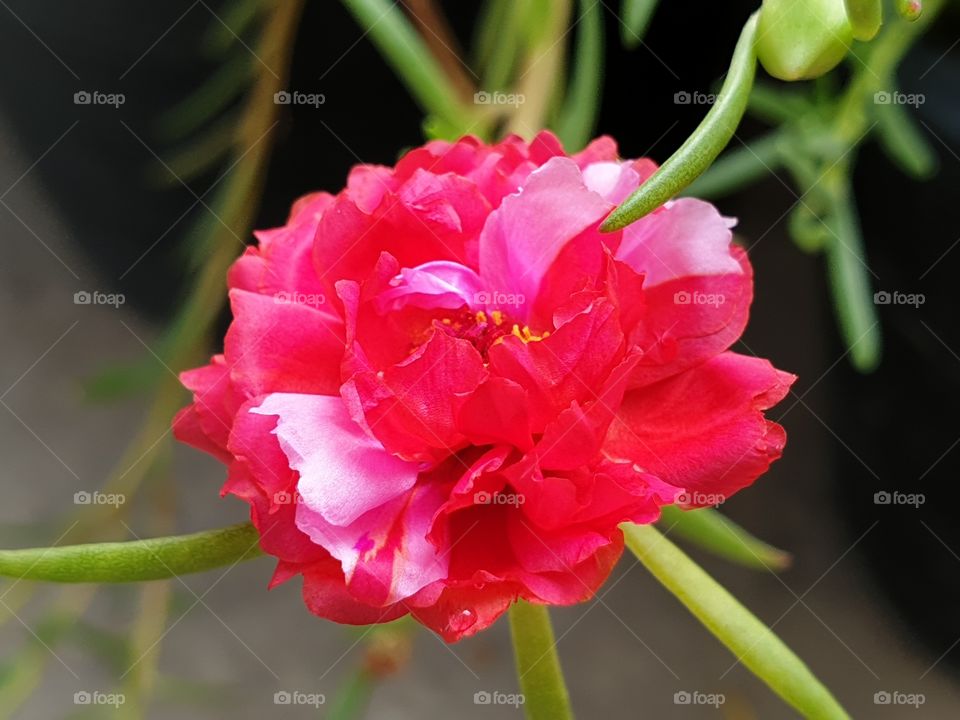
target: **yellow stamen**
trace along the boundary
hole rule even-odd
[[[525,343],[541,341],[549,336],[551,334],[547,331],[540,335],[534,334],[526,324],[522,329],[519,325],[514,324],[510,333]]]

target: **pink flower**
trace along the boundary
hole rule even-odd
[[[622,231],[604,236],[596,230],[603,217],[656,169],[650,161],[619,161],[614,141],[603,137],[569,158],[553,135],[544,132],[528,144],[514,137],[489,147],[470,137],[455,143],[432,142],[405,155],[395,167],[356,166],[340,194],[315,193],[298,200],[285,227],[257,233],[258,247],[248,249],[228,275],[233,318],[222,355],[182,376],[195,401],[174,420],[177,437],[218,457],[230,468],[224,491],[248,501],[264,550],[279,559],[273,584],[303,574],[305,602],[313,613],[338,622],[364,624],[390,620],[409,613],[451,642],[487,627],[519,597],[543,604],[572,604],[591,598],[623,551],[622,522],[652,523],[666,504],[693,506],[715,502],[752,483],[782,452],[786,434],[762,413],[783,398],[794,378],[764,360],[727,351],[746,325],[752,292],[751,270],[744,251],[730,244],[732,222],[700,199],[677,199]]]

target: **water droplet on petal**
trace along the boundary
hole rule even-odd
[[[477,619],[476,613],[471,609],[463,609],[458,612],[453,614],[448,623],[449,630],[459,633],[466,631],[476,623]]]

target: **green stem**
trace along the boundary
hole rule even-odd
[[[0,575],[30,580],[73,583],[102,583],[131,582],[163,579],[185,574],[204,571],[261,555],[257,530],[248,522],[226,528],[183,535],[124,542],[94,543],[59,547],[0,550]]]
[[[570,706],[568,693],[556,650],[556,644],[548,610],[545,606],[531,604],[521,600],[511,607],[509,614],[519,684],[524,695],[524,708],[528,720],[572,720],[573,716]]]
[[[608,232],[620,229],[643,217],[681,191],[707,169],[731,139],[746,109],[756,70],[756,58],[754,46],[758,13],[754,13],[745,24],[737,44],[726,79],[714,104],[702,122],[677,151],[639,188],[608,216],[600,227],[602,231]]]
[[[416,99],[427,112],[437,115],[446,124],[464,132],[472,125],[472,115],[458,99],[459,95],[440,65],[431,54],[422,39],[411,26],[399,8],[389,0],[343,0],[344,4],[357,20]]]
[[[748,668],[782,698],[805,717],[820,720],[838,720],[850,717],[796,654],[792,651],[764,624],[686,555],[653,527],[624,524],[622,528],[629,548],[662,584],[715,636]]]
[[[661,526],[670,532],[714,554],[751,569],[782,570],[790,566],[791,555],[755,537],[714,509],[706,508],[685,511],[675,506],[664,506],[662,510]]]

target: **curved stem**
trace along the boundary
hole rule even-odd
[[[573,716],[570,706],[568,693],[556,650],[556,643],[547,607],[528,603],[520,600],[511,607],[509,617],[519,683],[524,696],[524,708],[528,720],[572,720]]]
[[[95,543],[59,547],[0,550],[0,575],[22,579],[72,583],[106,583],[157,580],[211,569],[261,555],[258,531],[249,523],[242,523],[227,528],[184,535],[125,542]]]
[[[662,584],[715,636],[748,668],[782,698],[805,717],[821,720],[849,720],[849,716],[798,656],[794,653],[765,625],[693,561],[653,527],[624,524],[622,528],[629,548]]]
[[[706,170],[731,139],[746,109],[756,70],[755,40],[758,14],[754,13],[745,24],[735,49],[727,76],[715,103],[701,123],[676,152],[644,183],[623,203],[613,211],[600,227],[602,231],[608,232],[620,229],[643,217],[681,191]]]

